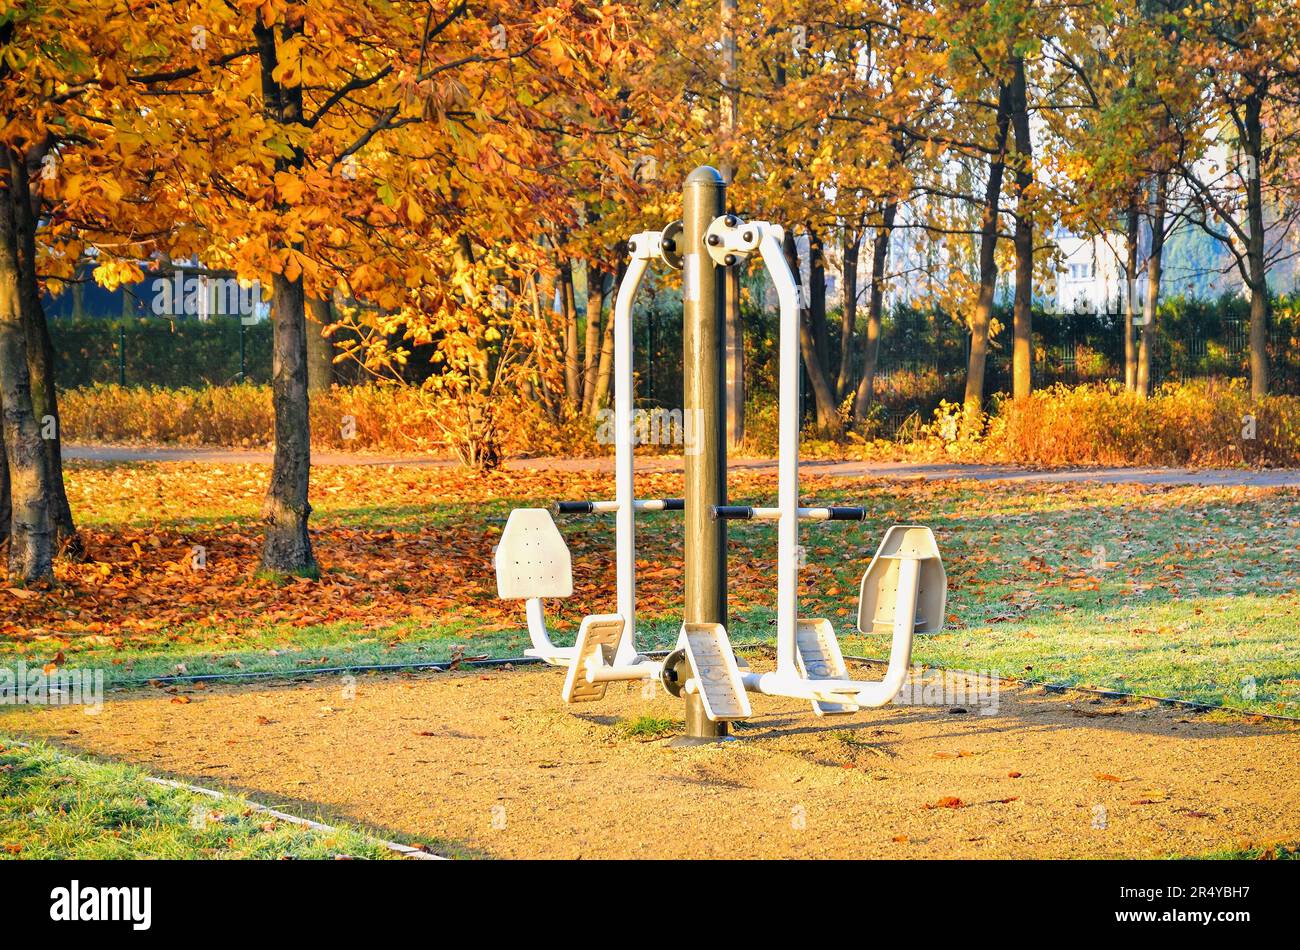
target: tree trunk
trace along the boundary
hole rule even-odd
[[[3,546],[9,537],[11,525],[12,513],[8,460],[5,450],[4,433],[4,426],[0,423],[0,546]],[[0,404],[0,420],[3,420],[3,406]]]
[[[611,300],[610,315],[604,326],[599,360],[592,402],[589,411],[593,418],[599,413],[606,403],[611,382],[614,353],[613,316],[614,300]],[[625,244],[620,242],[617,255],[620,262],[609,293],[616,295],[625,277],[627,265]]]
[[[724,369],[726,392],[725,406],[728,448],[738,449],[744,441],[746,392],[743,323],[740,304],[741,290],[739,267],[726,268],[724,279]],[[739,88],[735,85],[737,42],[735,23],[738,0],[720,0],[720,21],[722,66],[719,80],[724,93],[719,96],[720,117],[719,132],[724,145],[730,147],[733,143],[739,120]],[[728,159],[719,170],[728,186],[734,185],[736,170]]]
[[[19,270],[20,295],[32,394],[33,412],[41,431],[45,457],[49,498],[49,516],[59,552],[74,560],[83,560],[86,555],[84,545],[76,529],[64,483],[61,442],[62,433],[55,372],[55,354],[41,298],[36,266],[36,236],[38,208],[30,187],[31,165],[14,155],[11,170],[13,188],[12,201]]]
[[[1125,389],[1129,392],[1136,390],[1137,364],[1137,353],[1134,337],[1136,309],[1136,295],[1140,233],[1140,219],[1137,205],[1135,201],[1130,204],[1127,214],[1126,280],[1124,326],[1124,343]]]
[[[857,260],[862,238],[862,232],[846,225],[843,236],[842,293],[840,348],[841,357],[836,385],[836,402],[842,402],[848,394],[852,381],[853,358],[853,333],[856,325],[858,284],[857,275]]]
[[[809,226],[809,316],[823,373],[829,380],[833,375],[831,365],[829,343],[829,329],[826,311],[826,294],[824,246],[821,238],[816,230]]]
[[[10,578],[27,582],[49,581],[53,579],[53,540],[48,504],[48,471],[38,418],[34,415],[19,283],[19,261],[11,192],[7,186],[0,193],[0,403],[3,407],[2,422],[12,509],[8,566]]]
[[[1154,197],[1151,210],[1151,246],[1147,264],[1147,291],[1143,308],[1144,318],[1139,341],[1135,389],[1141,398],[1146,398],[1151,392],[1151,366],[1161,275],[1167,201],[1168,172],[1161,171],[1156,174]]]
[[[542,352],[539,348],[534,355],[534,364],[537,368],[537,374],[530,382],[530,387],[538,399],[548,419],[557,424],[562,420],[561,400],[559,394],[553,393],[548,383],[547,371],[548,367],[538,360]],[[550,320],[548,310],[541,304],[540,275],[534,273],[526,276],[525,281],[534,327],[542,339],[552,342],[555,338],[554,327]]]
[[[272,399],[275,423],[275,442],[272,473],[264,510],[267,527],[261,567],[275,574],[318,574],[308,531],[309,514],[310,440],[305,301],[302,279],[289,280],[280,273],[273,277],[272,305],[273,333]]]
[[[874,237],[867,324],[862,353],[862,370],[854,400],[854,421],[859,424],[864,421],[874,396],[874,376],[877,368],[882,324],[883,284],[893,226],[897,211],[897,204],[892,202],[883,209],[882,221]]]
[[[964,403],[968,425],[973,424],[982,408],[990,326],[993,310],[995,288],[998,271],[995,254],[998,238],[999,208],[1005,164],[1010,108],[1009,88],[1001,85],[996,117],[996,136],[993,154],[990,160],[980,232],[979,265],[979,287],[975,306],[970,323],[971,339]]]
[[[262,569],[277,575],[294,574],[314,576],[319,572],[308,535],[310,459],[310,440],[305,299],[302,274],[293,279],[280,272],[273,275],[271,308],[273,321],[272,398],[275,423],[275,444],[271,477],[264,508],[266,532],[261,562]],[[275,29],[258,21],[253,28],[259,48],[264,109],[271,120],[284,124],[303,123],[302,86],[282,88],[272,75],[278,61]],[[302,170],[304,154],[296,147],[290,157],[276,158],[276,170]],[[298,17],[280,29],[285,40],[303,34],[302,18]]]
[[[589,415],[592,410],[601,344],[601,328],[606,288],[606,274],[593,264],[588,264],[588,285],[586,309],[586,327],[584,349],[582,385],[582,410]]]
[[[1267,346],[1271,304],[1267,280],[1266,237],[1262,192],[1263,147],[1261,115],[1264,92],[1257,83],[1255,92],[1246,99],[1243,144],[1250,173],[1246,180],[1248,229],[1247,256],[1250,292],[1249,353],[1251,395],[1253,399],[1262,399],[1268,394],[1270,371]]]
[[[581,359],[579,349],[579,339],[571,262],[566,259],[561,263],[556,280],[556,287],[560,302],[564,331],[564,365],[566,398],[573,408],[581,408]]]
[[[311,319],[306,326],[308,394],[329,392],[333,381],[333,371],[335,351],[332,339],[324,335],[324,331],[334,322],[331,301],[313,297],[306,300]]]
[[[1013,240],[1015,251],[1015,281],[1013,317],[1013,399],[1020,400],[1028,398],[1032,389],[1032,362],[1033,220],[1029,193],[1034,180],[1032,147],[1023,56],[1016,56],[1013,63],[1013,79],[1011,88],[1012,122],[1015,138],[1016,161],[1015,166],[1016,208]]]
[[[813,391],[817,425],[818,429],[836,439],[843,436],[843,428],[839,417],[829,379],[825,371],[823,361],[817,351],[815,336],[811,328],[808,310],[801,305],[803,297],[801,292],[799,337],[801,354]],[[797,252],[792,232],[786,231],[783,247],[787,261],[797,280],[800,273]]]

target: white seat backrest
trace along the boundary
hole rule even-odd
[[[862,581],[859,600],[858,629],[865,634],[889,632],[893,627],[901,561],[908,560],[919,562],[918,586],[914,632],[919,634],[938,633],[943,626],[947,591],[946,574],[933,532],[925,526],[893,525],[887,532]]]
[[[541,508],[512,510],[495,552],[495,566],[499,599],[562,598],[572,595],[572,570],[570,553],[548,510]]]

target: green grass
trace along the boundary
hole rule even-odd
[[[679,721],[668,718],[644,715],[634,720],[622,720],[618,725],[619,733],[628,738],[643,739],[653,739],[660,738],[678,731],[682,728],[683,724]]]
[[[1242,849],[1226,849],[1198,856],[1202,860],[1272,860],[1295,861],[1300,860],[1300,845],[1293,844],[1289,845],[1255,846]]]
[[[237,646],[213,649],[211,642],[174,642],[164,645],[118,650],[102,648],[78,655],[73,666],[84,667],[104,663],[105,685],[110,688],[140,684],[159,677],[186,675],[272,674],[290,676],[323,668],[374,666],[447,662],[457,655],[498,657],[517,655],[527,646],[527,638],[505,632],[470,637],[467,625],[457,624],[432,632],[404,621],[376,628],[364,628],[354,621],[301,628],[278,625],[260,627],[240,637]]]
[[[935,530],[949,576],[948,622],[942,634],[917,638],[915,662],[1044,682],[1144,693],[1260,713],[1300,716],[1300,491],[1236,492],[1045,485],[1001,488],[964,483],[903,489],[871,483],[858,488],[810,486],[808,501],[865,504],[867,523],[810,525],[801,531],[808,562],[802,576],[801,613],[833,620],[846,653],[879,657],[889,650],[886,637],[856,635],[853,624],[859,580],[886,526],[897,522],[927,523]],[[406,618],[399,593],[391,602],[376,599],[372,619],[305,627],[242,621],[222,627],[200,622],[157,631],[147,642],[100,646],[71,641],[65,649],[68,666],[102,668],[109,686],[178,673],[267,672],[289,674],[319,667],[444,661],[456,655],[518,656],[528,644],[521,606],[513,630],[474,622],[474,598],[466,597],[469,617],[429,624]],[[497,498],[485,506],[440,501],[388,507],[339,493],[321,499],[315,522],[347,528],[489,525],[496,532],[509,508],[538,500]],[[729,632],[738,646],[772,641],[775,531],[771,525],[738,522],[730,527],[733,573],[750,572],[745,595],[734,580]],[[680,578],[641,580],[642,614],[637,618],[642,650],[671,647],[679,624]],[[609,518],[578,515],[559,522],[579,570],[611,555],[614,532]],[[601,580],[567,600],[547,603],[556,642],[570,642],[584,613],[612,610],[613,584]],[[681,520],[673,515],[652,515],[638,520],[638,556],[681,563]],[[31,667],[52,658],[39,650],[1,643],[0,664],[24,659]],[[128,520],[129,512],[104,509],[97,517]],[[769,498],[737,494],[736,504],[767,502]],[[251,508],[258,496],[250,489],[239,503]],[[490,564],[484,555],[483,574],[490,584]]]
[[[0,858],[55,859],[91,859],[158,858],[173,859],[242,858],[281,859],[393,858],[399,856],[356,829],[340,828],[335,832],[319,831],[284,822],[250,808],[245,800],[235,797],[214,798],[148,782],[140,770],[127,766],[97,763],[60,752],[43,743],[21,748],[0,738]]]

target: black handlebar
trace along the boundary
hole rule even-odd
[[[554,504],[553,509],[556,514],[592,514],[595,510],[593,501],[559,501]],[[667,498],[665,499],[655,499],[663,502],[663,511],[685,511],[685,500],[681,498]]]
[[[754,511],[752,507],[746,506],[736,506],[728,505],[726,506],[713,506],[711,510],[712,516],[715,520],[748,520],[753,518]]]
[[[748,506],[714,506],[711,510],[714,520],[752,520],[755,516],[755,508]],[[815,506],[824,508],[828,513],[828,520],[864,521],[866,517],[866,508],[856,506],[840,506],[836,507],[822,506]]]

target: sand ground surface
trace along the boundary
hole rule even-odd
[[[972,682],[957,680],[968,696],[819,719],[799,701],[753,695],[754,719],[735,728],[735,742],[692,749],[671,748],[668,739],[629,735],[627,724],[647,715],[681,721],[683,704],[660,689],[614,683],[603,701],[567,706],[560,701],[563,670],[532,667],[373,676],[112,692],[97,716],[76,708],[2,708],[0,733],[49,739],[68,749],[140,765],[151,773],[244,793],[305,815],[358,823],[463,854],[509,858],[1120,857],[1187,855],[1300,839],[1300,726],[1203,714],[1171,706],[1006,685],[980,700]],[[881,670],[862,665],[859,677],[877,677]]]

